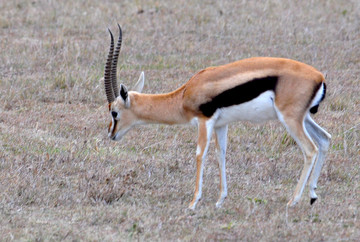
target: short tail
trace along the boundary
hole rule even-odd
[[[322,83],[315,96],[311,104],[309,112],[313,114],[317,113],[319,107],[320,101],[321,103],[324,99],[326,94],[326,86],[325,82],[322,82]]]

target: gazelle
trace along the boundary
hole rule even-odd
[[[237,121],[263,122],[269,120],[278,119],[286,128],[300,147],[304,155],[304,166],[294,193],[287,205],[292,207],[299,201],[309,177],[310,203],[313,204],[317,198],[315,191],[319,176],[330,141],[331,135],[314,122],[309,113],[317,113],[318,105],[325,97],[326,88],[324,76],[317,70],[311,66],[297,61],[281,58],[258,57],[246,59],[220,66],[207,68],[197,73],[186,83],[174,91],[163,94],[141,94],[144,84],[144,73],[142,72],[138,81],[132,91],[128,91],[122,83],[118,89],[116,74],[117,63],[122,41],[122,33],[118,24],[120,33],[114,53],[114,39],[110,29],[111,43],[105,67],[104,81],[109,110],[112,119],[108,129],[108,136],[113,140],[120,140],[134,125],[153,123],[176,124],[183,124],[196,121],[198,128],[198,139],[196,153],[196,181],[194,197],[188,208],[194,209],[202,194],[202,183],[204,163],[213,131],[215,132],[218,155],[218,164],[220,171],[220,195],[215,207],[220,207],[227,195],[225,160],[227,141],[228,124]]]

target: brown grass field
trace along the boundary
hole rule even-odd
[[[270,0],[262,1],[158,1],[110,1],[0,0],[0,236],[2,241],[71,241],[168,240],[323,241],[356,241],[360,236],[360,2],[356,0],[342,1],[328,0],[300,1]],[[291,58],[310,64],[326,74],[328,90],[326,97],[314,119],[332,135],[332,142],[318,184],[319,200],[310,207],[307,187],[299,204],[285,216],[286,204],[293,193],[303,165],[303,157],[300,150],[278,121],[260,125],[237,123],[229,126],[227,169],[229,195],[222,208],[216,209],[219,180],[213,140],[205,168],[203,197],[195,211],[189,211],[187,207],[193,196],[195,176],[196,127],[156,125],[135,128],[119,143],[110,141],[107,136],[107,126],[110,119],[103,84],[99,80],[103,74],[109,43],[108,26],[117,34],[116,22],[122,24],[124,40],[118,70],[121,81],[130,87],[135,83],[141,71],[145,71],[146,81],[144,91],[150,93],[168,92],[180,86],[199,70],[208,66],[218,65],[253,56],[274,56]]]

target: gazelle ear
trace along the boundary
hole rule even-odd
[[[124,102],[125,106],[125,108],[129,108],[130,106],[130,100],[128,94],[127,88],[122,84],[120,84],[120,95]]]
[[[144,86],[144,80],[145,80],[144,76],[144,72],[141,72],[140,76],[136,84],[135,85],[132,90],[137,92],[141,93]]]

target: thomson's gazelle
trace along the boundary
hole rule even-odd
[[[315,191],[319,176],[330,141],[331,136],[310,118],[310,113],[316,113],[320,102],[324,99],[326,89],[324,77],[318,70],[306,64],[289,59],[262,57],[251,58],[220,66],[207,68],[197,73],[186,83],[174,91],[164,94],[141,94],[144,84],[144,72],[131,92],[123,84],[118,91],[116,74],[117,62],[122,40],[121,29],[119,25],[120,34],[114,53],[114,40],[111,31],[111,44],[105,68],[104,82],[106,94],[112,119],[108,128],[109,136],[112,140],[120,140],[134,125],[152,123],[183,124],[196,119],[198,126],[198,139],[196,153],[196,164],[197,168],[195,194],[189,206],[193,210],[202,195],[202,182],[204,162],[209,146],[213,131],[216,137],[216,144],[218,152],[218,161],[220,172],[220,196],[215,206],[220,207],[227,195],[225,160],[227,141],[228,123],[244,120],[255,122],[277,119],[284,125],[300,147],[304,155],[304,167],[294,193],[287,205],[293,206],[299,201],[309,177],[310,203],[314,203],[317,198]]]

